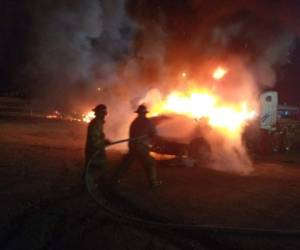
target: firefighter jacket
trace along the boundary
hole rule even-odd
[[[94,118],[89,124],[88,126],[86,144],[85,151],[85,155],[86,163],[93,155],[96,151],[99,151],[99,156],[102,157],[106,157],[105,152],[105,148],[107,141],[105,137],[105,135],[103,131],[103,127],[105,122],[104,119]]]
[[[130,140],[131,139],[144,136],[145,136],[145,138],[137,140],[131,141],[129,143],[129,150],[134,150],[142,148],[145,149],[149,149],[149,144],[151,143],[151,139],[156,135],[156,131],[155,127],[151,121],[151,120],[146,117],[140,116],[138,116],[131,124],[129,131]]]

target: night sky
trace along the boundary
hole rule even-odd
[[[38,13],[42,10],[46,13],[51,13],[51,7],[53,14],[57,8],[65,10],[78,8],[69,1],[63,1],[64,5],[54,4],[55,1],[41,1],[33,0],[29,1],[7,0],[0,1],[0,14],[1,18],[0,27],[1,32],[0,45],[0,91],[3,93],[27,88],[28,82],[32,77],[28,76],[27,65],[33,60],[32,52],[34,48],[39,46],[39,41],[36,34],[43,29],[43,24],[45,20],[40,18],[45,14]],[[109,4],[109,1],[99,1],[102,8],[102,16],[104,25],[102,28],[103,31],[100,36],[91,30],[91,36],[86,35],[87,44],[95,49],[104,47],[106,51],[110,45],[110,55],[96,52],[97,56],[97,62],[101,63],[109,57],[109,62],[122,60],[122,55],[127,51],[126,47],[127,41],[131,40],[135,43],[135,51],[139,48],[138,42],[141,37],[141,33],[135,33],[130,31],[130,25],[127,24],[128,20],[120,19],[117,14],[112,14],[117,7],[124,1],[111,1],[115,4]],[[184,13],[184,16],[194,22],[195,21],[191,16],[196,14],[201,1],[188,1],[190,5],[183,1],[177,0],[175,1],[161,1],[162,5],[157,1],[128,1],[124,8],[130,18],[143,24],[150,29],[154,27],[153,23],[160,22],[160,20],[155,14],[155,9],[160,10],[165,16],[166,24],[165,31],[170,33],[169,37],[175,37],[180,42],[184,43],[185,41],[182,37],[192,31],[187,28],[189,23],[184,21],[174,24],[174,20],[170,20],[172,15],[180,20],[180,17],[184,11],[194,11],[190,13]],[[275,66],[276,70],[277,76],[275,89],[279,91],[281,102],[285,102],[293,104],[300,105],[300,44],[296,29],[293,45],[287,62],[281,65]],[[300,13],[296,11],[291,14],[293,17],[292,21],[288,21],[290,26],[298,27],[300,17],[296,13]],[[142,20],[140,14],[143,14],[143,8],[149,8],[149,17],[148,21]],[[209,1],[210,8],[213,10],[213,4],[218,5],[224,1]],[[122,37],[114,38],[114,34],[113,29],[117,29],[120,33]],[[178,34],[175,33],[176,27],[180,28],[184,27],[185,31]],[[273,2],[290,2],[288,1],[263,1],[269,2],[271,7]],[[300,5],[293,1],[294,5],[300,10]],[[256,42],[260,44],[260,37],[256,37]],[[119,19],[117,26],[115,23],[114,19]],[[114,48],[111,41],[115,41],[116,46]],[[48,15],[49,18],[55,18],[55,15]],[[174,61],[181,59],[169,57]],[[289,8],[284,15],[289,14]],[[33,65],[40,66],[39,62]],[[233,20],[227,20],[223,23],[232,21]],[[49,80],[49,75],[44,78]],[[147,3],[151,3],[150,9]],[[84,21],[84,15],[80,16]],[[177,45],[174,42],[169,45]],[[121,42],[124,46],[120,47]],[[164,10],[168,7],[168,11]],[[39,71],[38,66],[36,71]],[[154,24],[158,26],[161,24]]]
[[[295,48],[291,56],[291,58],[290,63],[289,63],[281,69],[282,73],[281,80],[280,78],[276,84],[275,89],[279,92],[280,100],[281,103],[291,103],[291,104],[299,106],[300,104],[300,45],[299,40],[298,40],[295,46]]]
[[[28,41],[31,31],[30,29],[31,25],[30,14],[24,3],[19,1],[1,1],[0,4],[1,18],[0,27],[1,31],[0,48],[0,89],[3,91],[7,91],[15,87],[16,74],[20,71],[18,69],[24,65],[28,59],[26,56],[26,50],[28,45]]]

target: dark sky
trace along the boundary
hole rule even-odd
[[[13,0],[9,1],[0,1],[0,13],[1,17],[0,28],[0,32],[1,36],[0,41],[0,82],[1,90],[5,90],[12,86],[18,69],[23,66],[27,59],[26,56],[26,49],[28,45],[28,39],[31,33],[30,28],[31,27],[30,12],[27,7],[22,1]]]
[[[280,101],[281,103],[285,102],[287,103],[291,103],[295,105],[300,105],[300,44],[298,40],[295,47],[295,49],[291,56],[290,63],[284,67],[283,66],[282,78],[278,80],[275,89],[277,89],[280,95]]]
[[[32,47],[32,43],[35,30],[33,29],[36,19],[32,18],[35,16],[35,6],[38,1],[34,0],[29,1],[9,0],[2,0],[0,3],[0,35],[0,91],[5,92],[11,89],[18,89],[22,84],[22,69],[31,58],[27,48]],[[300,44],[298,39],[295,45],[288,64],[278,68],[278,77],[276,85],[276,89],[280,92],[280,99],[285,102],[296,104],[300,105],[300,74],[299,70],[300,66]],[[138,7],[132,9],[135,11],[139,11]],[[257,37],[257,41],[259,42],[260,37]],[[134,4],[135,1],[130,1]]]

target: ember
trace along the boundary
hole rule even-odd
[[[228,71],[225,69],[221,67],[219,67],[214,71],[213,76],[213,78],[217,80],[219,80],[223,78],[227,73]]]

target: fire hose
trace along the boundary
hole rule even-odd
[[[133,215],[123,213],[119,210],[115,208],[109,200],[103,195],[96,195],[93,191],[91,186],[89,182],[89,175],[91,164],[100,152],[101,151],[96,151],[87,163],[84,178],[86,188],[88,192],[94,201],[114,219],[124,223],[125,224],[132,224],[141,226],[145,226],[151,228],[162,228],[176,230],[181,230],[198,231],[211,233],[232,234],[241,234],[246,235],[253,234],[258,235],[281,236],[300,237],[300,230],[287,230],[265,229],[259,228],[237,227],[230,227],[213,225],[193,224],[187,224],[167,222],[156,220],[143,219],[142,217],[138,217]],[[107,145],[109,146],[126,142],[139,140],[144,138],[147,136],[141,136],[139,137],[115,141]]]
[[[130,142],[139,140],[147,138],[147,137],[148,136],[144,135],[142,136],[141,136],[133,138],[129,138],[115,141],[109,143],[106,147],[107,147],[118,144],[126,142]]]

